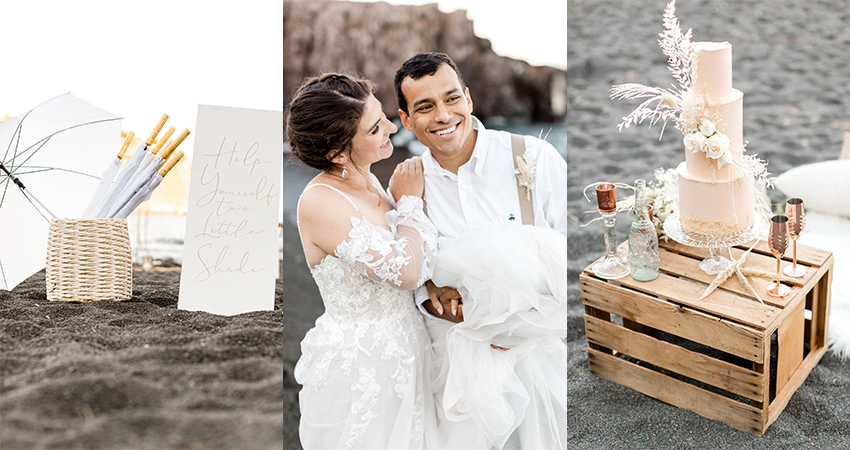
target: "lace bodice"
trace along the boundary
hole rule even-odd
[[[311,271],[320,291],[325,310],[302,342],[302,356],[295,368],[296,379],[317,394],[333,378],[342,374],[351,379],[350,387],[360,399],[350,409],[362,422],[362,428],[353,428],[346,446],[356,446],[369,423],[377,416],[373,410],[382,391],[401,398],[409,391],[411,378],[423,353],[430,343],[420,314],[414,302],[412,290],[431,277],[438,233],[424,214],[422,199],[403,196],[397,208],[384,214],[389,230],[367,220],[344,193],[337,191],[348,199],[353,208],[348,239],[338,244],[334,255],[326,255]],[[382,379],[369,366],[374,359],[392,367],[390,379]],[[421,436],[421,396],[416,395],[414,435]]]
[[[433,261],[436,251],[437,231],[424,214],[423,202],[420,198],[405,196],[400,199],[397,209],[386,212],[385,217],[389,230],[370,222],[362,215],[354,202],[345,194],[328,185],[316,184],[311,186],[323,186],[333,189],[348,200],[357,215],[350,217],[351,228],[348,234],[348,239],[340,243],[335,250],[335,255],[327,255],[311,271],[322,295],[327,315],[341,321],[382,320],[396,316],[413,304],[406,301],[411,291],[429,279],[433,271]]]
[[[344,241],[337,247],[336,256],[327,255],[311,272],[320,290],[326,310],[325,314],[340,322],[353,322],[362,321],[375,322],[390,319],[396,316],[407,314],[408,307],[415,308],[414,303],[409,301],[410,291],[399,289],[401,274],[401,268],[410,263],[411,256],[405,250],[403,246],[404,241],[399,242],[389,231],[362,219],[351,217],[350,241]],[[421,275],[430,277],[430,271],[426,268]]]

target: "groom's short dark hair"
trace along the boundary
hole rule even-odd
[[[453,69],[457,76],[462,89],[466,89],[462,76],[457,66],[449,56],[443,53],[432,52],[415,55],[407,60],[395,74],[394,85],[398,103],[401,110],[408,114],[408,103],[402,91],[401,86],[402,81],[409,76],[415,81],[427,75],[434,75],[444,63],[448,65]]]

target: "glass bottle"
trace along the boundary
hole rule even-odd
[[[634,218],[629,234],[629,264],[631,277],[637,281],[650,281],[656,279],[659,273],[659,262],[658,239],[656,229],[649,216],[649,206],[646,195],[646,182],[642,179],[635,181],[635,195]]]

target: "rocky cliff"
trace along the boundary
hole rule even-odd
[[[305,76],[344,69],[359,72],[379,85],[378,98],[391,118],[396,117],[397,105],[392,83],[395,72],[407,58],[418,53],[430,51],[445,52],[456,62],[470,90],[476,116],[483,118],[503,117],[512,121],[555,122],[564,120],[566,113],[566,71],[548,67],[534,67],[522,61],[500,56],[493,52],[489,41],[475,36],[472,23],[462,10],[447,14],[439,11],[436,4],[420,6],[398,6],[385,3],[359,3],[325,0],[284,0],[284,82],[285,104],[289,101],[289,95]]]

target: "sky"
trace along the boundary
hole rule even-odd
[[[167,126],[194,131],[197,105],[203,104],[282,111],[283,86],[282,0],[134,0],[130,1],[98,0],[0,0],[0,117],[19,115],[48,99],[69,92],[94,105],[124,118],[122,129],[146,138],[163,112],[171,115]],[[566,68],[566,0],[524,0],[520,9],[494,6],[492,0],[438,0],[439,9],[448,12],[465,8],[478,36],[490,39],[496,53],[525,60],[533,64]],[[180,146],[190,159],[194,141],[192,135]],[[397,4],[426,4],[429,0],[389,0]]]
[[[146,138],[163,113],[171,115],[166,127],[174,125],[178,133],[185,128],[194,131],[197,105],[202,104],[282,111],[283,86],[282,2],[278,0],[223,1],[219,0],[135,0],[131,1],[93,0],[0,0],[0,116],[16,116],[53,97],[69,92],[102,109],[125,118],[121,128]],[[194,142],[191,135],[180,147],[189,156]]]
[[[535,65],[548,65],[563,69],[567,69],[567,8],[568,0],[524,0],[520,2],[500,2],[492,0],[385,0],[387,3],[417,5],[436,3],[442,12],[451,12],[461,9],[467,10],[467,17],[472,20],[476,35],[490,40],[494,50],[497,54],[523,60]]]

